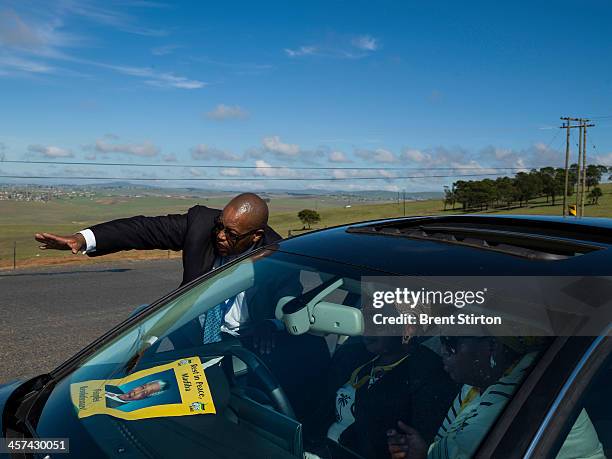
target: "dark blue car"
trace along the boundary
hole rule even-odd
[[[440,331],[413,338],[412,346],[425,346],[432,360],[452,376],[451,394],[418,401],[440,407],[439,431],[430,438],[419,429],[427,424],[414,417],[407,457],[563,457],[612,457],[612,347],[611,332],[612,220],[495,216],[445,216],[407,218],[358,223],[309,233],[253,252],[184,286],[137,313],[48,374],[0,386],[1,435],[12,457],[24,457],[213,458],[391,457],[392,446],[409,440],[396,422],[402,419],[410,387],[397,385],[372,399],[371,408],[341,412],[350,397],[366,397],[392,365],[375,366],[376,356],[364,338],[363,277],[402,276],[416,278],[436,276],[561,278],[570,277],[584,280],[580,289],[593,304],[595,324],[570,315],[554,325],[569,332],[536,340],[526,337],[446,336]],[[203,344],[199,324],[209,309],[254,288],[259,303],[271,308],[277,327],[274,350],[262,355],[252,346],[248,328],[217,342]],[[486,388],[471,384],[464,365],[496,371],[499,377]],[[431,389],[445,373],[410,375]],[[503,350],[481,359],[459,361],[464,352],[487,352],[488,347]],[[509,366],[500,370],[495,356],[508,356]],[[288,289],[278,292],[279,278]],[[383,416],[397,407],[396,417]],[[319,416],[328,409],[332,417]]]

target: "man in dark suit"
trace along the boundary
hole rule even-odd
[[[282,237],[267,225],[268,215],[268,206],[258,195],[251,193],[244,193],[233,198],[222,211],[198,205],[190,208],[186,214],[176,214],[154,217],[139,216],[115,220],[96,225],[70,236],[60,236],[48,233],[37,233],[34,238],[41,244],[40,249],[71,250],[75,254],[82,250],[89,256],[99,256],[126,250],[148,250],[155,249],[183,251],[183,285],[211,270],[217,257],[233,257],[279,240]]]
[[[43,249],[71,250],[74,254],[83,251],[89,256],[99,256],[126,250],[147,250],[156,249],[182,251],[183,271],[182,285],[187,283],[242,254],[281,239],[280,235],[267,225],[269,212],[267,205],[258,195],[251,193],[244,193],[233,198],[222,211],[198,205],[190,208],[186,214],[176,214],[154,217],[139,216],[120,219],[96,225],[70,236],[60,236],[48,233],[36,233],[35,238]],[[250,323],[264,324],[265,320],[273,318],[274,305],[262,305],[250,300],[247,304],[249,311]],[[268,325],[260,327],[257,335],[256,346],[269,353],[273,344],[271,337],[272,327]]]

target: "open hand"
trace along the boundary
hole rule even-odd
[[[35,239],[42,244],[38,247],[43,250],[49,249],[62,250],[71,250],[73,254],[77,254],[81,250],[86,249],[86,242],[84,236],[79,233],[69,236],[60,236],[49,233],[43,233],[35,233]]]
[[[392,459],[425,459],[427,456],[428,446],[420,435],[416,430],[400,421],[397,423],[401,433],[394,429],[389,430],[387,433],[387,439],[389,451]]]
[[[275,326],[271,321],[264,321],[258,324],[253,332],[253,346],[258,350],[260,354],[271,354],[274,349],[276,344],[275,331],[276,331]]]

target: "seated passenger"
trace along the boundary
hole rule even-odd
[[[529,337],[442,337],[444,367],[454,381],[464,385],[452,404],[432,443],[422,436],[418,424],[398,422],[401,433],[392,428],[388,433],[388,447],[392,459],[423,459],[428,458],[462,459],[472,457],[483,439],[524,378],[529,372],[536,358],[547,342],[547,338]],[[568,437],[576,451],[576,442],[580,443],[581,457],[604,458],[602,448],[592,425],[584,410],[579,417]],[[558,455],[564,458],[563,453],[566,442]],[[572,434],[577,427],[581,435]]]
[[[394,425],[398,418],[419,426],[425,438],[432,439],[445,413],[447,407],[458,389],[443,370],[440,357],[424,345],[417,343],[416,339],[405,342],[406,337],[388,336],[380,337],[371,336],[362,338],[366,353],[358,351],[361,344],[344,343],[335,355],[331,365],[332,370],[327,392],[320,406],[305,423],[306,450],[321,457],[346,458],[364,457],[369,458],[388,457],[385,431]]]

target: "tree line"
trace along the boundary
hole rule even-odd
[[[453,183],[451,187],[445,186],[444,209],[450,208],[454,209],[458,206],[465,211],[473,209],[484,210],[491,208],[509,208],[517,205],[522,207],[528,204],[531,199],[546,197],[546,202],[555,205],[556,201],[563,196],[565,185],[565,168],[544,167],[539,169],[533,169],[528,172],[519,172],[513,177],[500,177],[496,179],[488,179],[464,181],[460,180]],[[586,190],[588,194],[585,198],[592,204],[597,204],[603,193],[599,185],[603,177],[612,172],[612,168],[604,165],[588,165],[586,171]],[[577,164],[572,164],[569,170],[569,178],[568,195],[573,195],[576,187],[578,170]],[[612,181],[612,175],[607,178]]]

